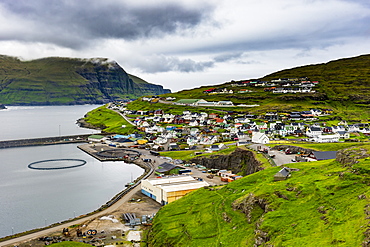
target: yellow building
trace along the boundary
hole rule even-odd
[[[155,200],[161,204],[165,205],[178,199],[190,192],[209,185],[206,181],[200,181],[190,176],[186,175],[181,175],[179,176],[172,176],[152,179],[148,179],[141,181],[141,192],[147,196]]]

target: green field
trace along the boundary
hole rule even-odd
[[[368,188],[370,181],[370,159],[367,158],[352,166],[345,166],[333,160],[304,163],[295,163],[290,166],[301,170],[292,172],[291,177],[283,181],[274,181],[273,176],[281,167],[269,168],[233,182],[223,187],[214,187],[201,189],[163,207],[158,213],[155,218],[153,227],[149,234],[150,246],[253,246],[259,239],[266,243],[260,246],[360,246],[365,237],[364,233],[367,229],[368,223],[366,212],[370,194]]]
[[[114,111],[106,108],[106,106],[102,106],[100,107],[95,109],[87,113],[87,116],[84,118],[86,122],[98,128],[107,133],[126,134],[131,134],[138,130],[133,126],[128,123],[124,118]],[[122,128],[122,124],[123,125],[127,126],[124,128]]]

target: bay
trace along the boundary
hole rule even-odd
[[[145,170],[135,165],[122,162],[101,162],[77,148],[78,144],[62,144],[56,145],[0,149],[0,237],[42,227],[96,210],[125,188],[125,184],[140,176]],[[74,106],[56,107],[42,107],[43,114],[38,114],[40,108],[29,109],[10,109],[10,111],[17,111],[27,123],[39,123],[51,121],[59,126],[59,121],[50,120],[49,116],[54,114],[54,118],[62,117],[63,119],[66,133],[62,135],[79,134],[89,130],[76,127],[76,120],[84,115],[88,110],[84,113],[78,105],[75,110]],[[86,161],[85,165],[76,168],[52,170],[35,170],[27,167],[30,163],[50,159],[81,159]],[[17,129],[19,125],[14,125],[14,128],[8,127],[11,133],[6,139],[17,139],[53,136],[56,128],[44,126],[50,131],[43,131],[41,127],[33,128],[27,127],[27,131]],[[0,126],[5,126],[1,117]],[[16,114],[10,118],[17,119]],[[33,130],[32,136],[27,132]],[[65,112],[70,111],[70,115]],[[24,118],[25,114],[29,117]]]
[[[100,131],[84,128],[80,128],[76,123],[77,120],[83,117],[88,112],[100,106],[101,105],[79,105],[75,106],[9,106],[4,110],[0,110],[0,141],[9,140],[33,138],[45,137],[62,136],[82,134],[98,133]]]

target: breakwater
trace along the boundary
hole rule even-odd
[[[57,144],[72,143],[79,143],[88,142],[88,136],[92,135],[91,134],[87,134],[89,135],[76,135],[66,136],[50,137],[40,138],[24,139],[12,140],[0,141],[0,148],[5,148],[20,147],[28,146],[49,145]]]

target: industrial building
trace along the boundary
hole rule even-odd
[[[141,192],[145,195],[155,200],[161,204],[165,205],[178,199],[190,192],[209,185],[208,183],[202,180],[198,180],[188,175],[181,175],[177,176],[173,176],[151,179],[141,180]]]

